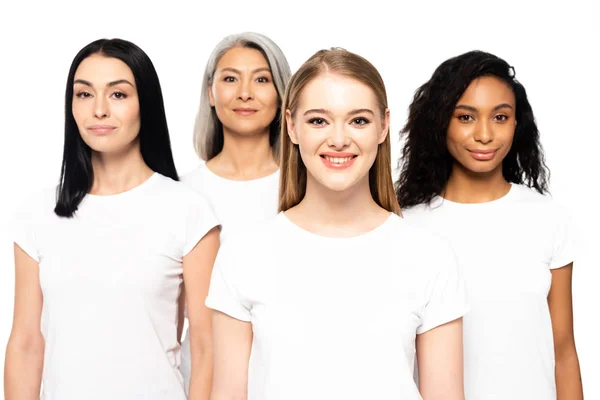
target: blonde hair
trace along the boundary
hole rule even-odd
[[[362,57],[343,49],[320,50],[303,64],[290,80],[283,99],[282,114],[289,110],[293,118],[295,114],[300,96],[307,84],[321,74],[327,72],[357,80],[369,86],[375,94],[380,106],[380,111],[383,117],[388,106],[385,85],[377,69],[368,61]],[[300,155],[298,146],[293,143],[288,135],[287,123],[281,123],[281,147],[279,205],[279,211],[285,211],[298,204],[304,198],[306,190],[307,172]],[[396,198],[393,185],[391,165],[391,145],[388,126],[388,134],[383,142],[379,144],[376,158],[369,172],[369,184],[372,197],[377,204],[388,211],[400,214],[400,208]]]
[[[280,102],[283,96],[288,81],[291,75],[291,71],[286,58],[280,48],[269,37],[251,31],[227,36],[218,43],[211,54],[205,68],[201,92],[200,103],[195,122],[193,139],[196,152],[201,159],[208,161],[220,153],[224,142],[222,125],[218,119],[214,107],[210,106],[208,91],[212,83],[217,64],[226,52],[235,47],[240,47],[256,49],[262,53],[270,67],[273,80]],[[270,134],[270,141],[276,160],[279,155],[279,137],[282,112],[278,111],[271,125]]]

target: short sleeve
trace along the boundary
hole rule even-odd
[[[422,334],[434,328],[457,319],[465,315],[469,309],[464,281],[458,265],[454,251],[444,241],[435,251],[435,255],[430,262],[437,263],[436,271],[427,286],[427,294],[426,301],[422,315],[421,324],[417,329],[417,334]]]
[[[191,252],[200,240],[213,228],[220,225],[212,206],[206,198],[198,194],[194,193],[193,201],[188,206],[188,211],[186,219],[186,224],[185,241],[183,251],[183,256],[184,256]]]
[[[37,223],[36,218],[39,214],[38,205],[30,199],[26,199],[21,202],[19,206],[13,214],[12,220],[10,224],[10,234],[14,243],[18,245],[21,249],[33,259],[38,262],[40,262],[40,256],[39,247],[36,238],[37,238],[36,229]]]
[[[573,262],[575,257],[574,235],[575,233],[574,222],[566,209],[557,207],[552,218],[554,231],[552,238],[551,253],[549,263],[549,269],[555,269],[563,267]]]
[[[217,256],[213,270],[208,295],[205,304],[209,308],[219,311],[239,320],[247,322],[251,322],[251,309],[248,303],[243,301],[239,293],[237,284],[240,280],[240,276],[236,272],[241,267],[238,254],[244,251],[235,245],[235,240],[228,240],[220,249]]]

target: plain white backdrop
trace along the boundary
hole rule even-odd
[[[392,118],[392,156],[396,160],[402,147],[398,135],[414,92],[443,60],[474,48],[497,54],[515,67],[517,78],[525,85],[538,122],[551,174],[551,194],[571,210],[579,231],[580,257],[574,265],[574,292],[575,331],[586,399],[600,399],[600,347],[598,343],[599,267],[597,248],[600,213],[596,200],[600,146],[598,62],[600,58],[600,14],[598,2],[573,0],[559,3],[523,1],[397,2],[381,0],[359,1],[241,1],[235,0],[150,2],[105,0],[93,2],[13,2],[2,5],[0,15],[0,127],[1,143],[0,170],[2,186],[0,220],[0,364],[4,365],[4,349],[11,330],[14,288],[13,252],[8,224],[19,201],[30,192],[57,184],[62,156],[65,82],[71,61],[79,49],[95,39],[121,37],[137,44],[151,57],[161,80],[176,165],[181,175],[199,163],[192,146],[192,133],[204,66],[213,47],[224,35],[251,30],[268,35],[284,50],[293,72],[318,49],[340,46],[366,57],[379,69],[386,83]]]

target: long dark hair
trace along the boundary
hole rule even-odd
[[[504,60],[492,54],[480,51],[471,51],[445,61],[434,72],[431,78],[416,91],[412,103],[409,108],[409,116],[400,134],[407,136],[399,163],[401,174],[395,185],[397,198],[400,204],[404,208],[427,202],[444,190],[451,173],[454,160],[447,149],[446,138],[451,117],[457,102],[473,80],[485,76],[495,76],[510,86],[515,95],[516,107],[515,115],[517,124],[512,145],[502,164],[503,177],[510,183],[525,184],[543,194],[548,192],[548,182],[549,172],[545,164],[543,151],[539,139],[539,133],[525,89],[522,84],[515,79],[515,69]]]
[[[116,58],[124,62],[130,68],[135,79],[138,94],[140,114],[140,129],[138,137],[143,160],[152,170],[178,181],[178,176],[173,159],[162,94],[159,79],[153,64],[145,52],[136,45],[128,41],[120,39],[100,39],[89,44],[79,51],[72,62],[67,79],[65,101],[65,135],[60,182],[57,191],[57,202],[54,210],[57,215],[65,217],[72,217],[86,194],[91,188],[94,176],[91,160],[91,149],[81,137],[72,112],[73,88],[75,73],[81,62],[88,57],[95,54]]]

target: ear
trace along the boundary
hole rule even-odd
[[[213,107],[215,106],[214,97],[212,91],[212,85],[211,83],[208,87],[208,93],[209,103],[211,107]]]
[[[285,113],[288,135],[293,143],[297,145],[298,141],[295,128],[295,124],[290,110],[288,108]]]
[[[384,142],[389,133],[390,119],[390,112],[388,108],[387,107],[384,113],[384,120],[382,126],[382,130],[380,134],[378,144],[380,144]]]

